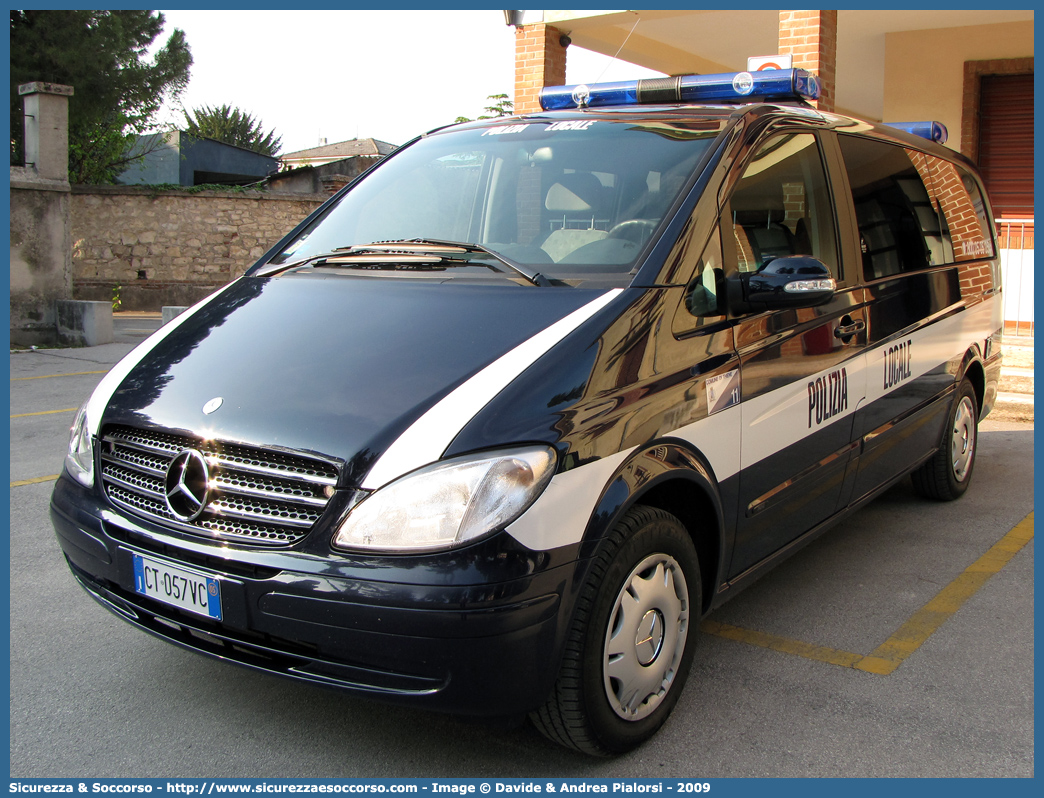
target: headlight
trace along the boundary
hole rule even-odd
[[[87,421],[86,402],[79,408],[72,427],[67,456],[65,462],[68,471],[79,481],[87,487],[92,487],[94,483],[94,464],[92,440]]]
[[[412,551],[448,548],[465,543],[509,524],[523,513],[543,491],[555,471],[556,456],[553,449],[546,447],[530,447],[516,450],[481,453],[431,465],[407,475],[377,490],[352,509],[338,528],[332,544],[337,548],[394,551]]]

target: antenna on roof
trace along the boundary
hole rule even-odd
[[[595,82],[600,82],[607,71],[619,57],[620,53],[626,45],[629,39],[637,27],[641,20],[640,13],[637,13],[637,18],[631,29],[627,34],[614,56],[609,61],[602,70]]]

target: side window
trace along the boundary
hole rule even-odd
[[[704,328],[708,325],[725,320],[724,299],[723,295],[722,242],[719,228],[715,228],[693,268],[690,257],[685,257],[684,252],[687,247],[683,247],[681,259],[687,263],[693,270],[686,284],[683,296],[672,323],[672,328],[675,335],[680,337]]]
[[[937,204],[933,203],[925,184],[931,185],[926,156],[899,146],[860,137],[842,135],[838,138],[852,189],[862,252],[864,277],[870,280],[928,268],[948,261],[946,238]]]
[[[748,272],[756,271],[775,257],[812,256],[826,264],[835,277],[839,277],[833,208],[820,152],[815,135],[794,133],[773,137],[763,144],[745,170],[730,199],[729,206],[737,269]]]
[[[947,251],[947,263],[960,262],[993,257],[994,250],[986,204],[977,182],[968,171],[957,165],[932,156],[924,156],[928,163],[932,180],[934,194],[944,221],[944,241]]]
[[[718,294],[719,279],[722,275],[721,262],[721,244],[718,230],[716,229],[703,252],[692,277],[686,286],[685,295],[685,307],[692,316],[699,317],[721,316],[721,303]]]

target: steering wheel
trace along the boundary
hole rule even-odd
[[[658,223],[648,219],[629,219],[621,222],[613,226],[607,233],[607,237],[623,239],[639,245],[644,244],[655,229]]]

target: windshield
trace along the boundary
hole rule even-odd
[[[376,242],[417,240],[465,242],[478,245],[543,275],[558,277],[573,273],[627,273],[722,128],[720,119],[611,121],[591,118],[495,125],[483,128],[452,129],[425,137],[371,171],[269,263],[291,263]]]

